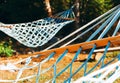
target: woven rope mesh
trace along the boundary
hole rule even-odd
[[[2,24],[1,22],[1,25],[0,30],[7,34],[8,35],[14,38],[26,46],[30,47],[34,47],[41,46],[49,41],[62,27],[69,23],[73,22],[73,19],[71,20],[66,19],[66,18],[73,17],[73,12],[70,12],[73,10],[68,10],[63,12],[59,15],[59,19],[57,16],[55,18],[51,17],[43,19],[42,19],[35,21],[26,23],[14,24]],[[12,28],[5,28],[5,26],[9,26]]]
[[[101,30],[97,29],[97,32],[95,31],[92,36],[91,34],[89,37],[93,37],[86,42],[74,45],[58,48],[51,51],[50,50],[44,51],[41,52],[43,52],[42,54],[45,52],[47,57],[42,60],[35,63],[32,62],[33,58],[42,59],[42,55],[41,55],[29,56],[28,58],[24,59],[21,60],[17,62],[17,61],[13,63],[9,61],[5,63],[7,65],[1,65],[0,70],[1,71],[7,70],[8,72],[11,71],[15,71],[15,78],[7,79],[0,79],[0,81],[1,83],[5,83],[9,82],[12,83],[16,83],[20,81],[28,80],[28,82],[29,83],[31,82],[30,79],[35,77],[35,82],[38,83],[42,83],[44,82],[39,82],[40,78],[42,78],[42,75],[50,71],[54,74],[49,74],[48,78],[50,78],[44,81],[47,83],[56,83],[60,82],[59,77],[59,76],[63,77],[61,83],[72,83],[73,79],[75,82],[75,79],[73,78],[77,73],[79,77],[80,75],[79,71],[80,72],[81,71],[83,77],[88,75],[93,72],[94,74],[95,69],[99,70],[101,71],[102,72],[97,72],[97,73],[93,75],[94,78],[95,76],[95,79],[92,79],[92,76],[91,74],[91,78],[90,81],[88,76],[87,80],[82,79],[84,80],[81,81],[88,83],[90,82],[95,83],[100,83],[98,82],[105,83],[110,83],[112,79],[113,82],[115,76],[115,79],[118,79],[120,74],[119,70],[120,64],[119,59],[120,61],[120,53],[118,54],[110,60],[109,61],[105,61],[106,58],[107,60],[107,52],[108,52],[110,47],[115,43],[118,43],[119,45],[120,40],[120,36],[116,36],[116,33],[119,32],[120,26],[120,21],[119,21],[113,33],[110,38],[103,39],[104,35],[108,32],[111,27],[110,26],[106,27],[107,25],[102,26],[104,27],[100,27]],[[21,24],[17,24],[13,25],[12,24],[13,28],[1,28],[3,31],[12,36],[12,34],[11,30],[20,35],[23,35],[23,33],[25,37],[29,36],[29,34],[30,33],[26,34],[23,32],[23,28],[27,27],[26,31],[25,32],[30,32],[32,31],[37,32],[38,28],[37,30],[33,28],[36,24],[34,26],[34,21],[33,23],[28,24],[30,23]],[[104,50],[101,57],[100,58],[93,66],[89,68],[88,66],[90,65],[88,61],[90,60],[95,51],[101,49],[99,48],[104,48]],[[120,16],[120,9],[118,5],[117,10],[117,12],[115,8],[114,11],[116,12],[112,13],[113,18],[110,19],[110,23],[109,20],[104,21],[103,24],[108,21],[108,25],[109,25],[113,26],[113,22],[114,24]],[[75,66],[74,64],[76,60],[77,60],[79,55],[82,56],[81,53],[85,51],[85,47],[88,54],[88,55],[84,62],[82,64],[78,63],[79,65],[80,66]],[[62,60],[65,61],[64,57],[69,57],[69,52],[73,53],[73,52],[75,53],[71,59],[70,57],[70,62],[58,71],[58,70],[62,64],[63,66],[64,64],[65,63],[59,64]],[[95,37],[98,33],[101,35],[99,40],[91,41],[91,39]],[[37,71],[34,71],[31,75],[27,74],[24,74],[24,71],[28,71],[26,72],[28,73],[34,69],[35,67]],[[45,32],[45,31],[49,30],[44,27],[42,28],[44,29],[40,29],[41,33],[44,33],[47,35]],[[49,63],[48,67],[46,67],[42,69],[42,65],[43,67],[47,61]],[[36,40],[36,34],[34,35],[30,35],[33,39],[35,38]],[[99,69],[103,69],[104,70],[104,68],[108,69],[110,71],[105,70],[104,72]],[[50,64],[50,60],[53,60],[55,61],[56,62]],[[58,58],[56,55],[57,51],[58,53],[60,50],[60,55],[59,53]],[[16,65],[20,64],[23,63],[23,65],[22,66],[18,66]],[[22,39],[23,43],[25,40],[27,39]],[[78,83],[80,83],[79,78],[77,82]],[[33,26],[32,29],[28,26]],[[103,19],[104,17],[103,18],[99,18],[97,21],[100,19]],[[54,55],[56,58],[56,60],[55,60],[54,59]],[[111,69],[113,69],[112,73],[111,73]],[[105,78],[103,78],[107,76],[108,79]],[[43,25],[45,23],[45,19],[44,21]],[[112,66],[111,65],[111,64],[115,66],[114,67]],[[108,15],[108,13],[104,16]],[[111,16],[107,18],[109,19]],[[87,30],[89,31],[89,27]],[[108,75],[106,74],[110,73],[109,75]],[[55,25],[58,26],[59,28],[59,25]],[[53,22],[52,22],[53,24],[55,23]],[[13,36],[16,37],[16,35]],[[29,39],[28,39],[28,40],[32,41]],[[3,74],[5,73],[3,72],[2,72]],[[44,32],[43,31],[41,30],[44,30]],[[99,79],[100,76],[100,81]],[[4,66],[4,70],[3,68]],[[65,72],[65,76],[64,74]]]
[[[120,61],[116,62],[115,63],[108,66],[102,69],[96,71],[84,77],[82,77],[74,82],[72,83],[84,83],[82,82],[87,83],[89,83],[87,82],[92,83],[112,83],[117,79],[120,77],[120,68],[119,64],[120,66]]]

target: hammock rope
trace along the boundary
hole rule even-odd
[[[116,62],[108,66],[94,72],[89,74],[90,75],[84,76],[86,77],[81,77],[81,78],[73,82],[74,83],[80,83],[84,82],[87,83],[85,82],[94,83],[112,83],[117,79],[120,77],[120,71],[119,73],[120,69],[120,61]],[[119,56],[120,58],[120,56],[119,54],[117,58],[119,59],[120,59]]]
[[[73,37],[71,36],[75,36],[75,37],[66,43],[60,46],[62,47],[66,46],[73,42],[77,39],[88,33],[89,33],[89,31],[96,28],[96,26],[97,26],[101,25],[93,34],[90,35],[93,35],[89,37],[86,41],[91,41],[94,37],[95,39],[96,35],[100,33],[101,34],[100,32],[109,24],[109,28],[109,29],[113,27],[111,27],[110,26],[113,26],[113,22],[114,24],[118,18],[119,19],[120,18],[119,13],[120,15],[119,11],[120,13],[120,5],[119,5],[115,7],[110,10],[104,14],[96,18],[83,26],[71,33],[70,34],[59,41],[44,49],[45,50],[51,49],[52,48],[63,42],[67,39]],[[108,31],[106,30],[105,29],[106,32],[103,32],[103,34],[107,34],[105,33]],[[119,23],[118,26],[115,28],[118,28],[119,31]],[[116,35],[116,32],[118,31],[114,32],[114,35]],[[76,35],[78,32],[78,34],[81,33],[80,35]],[[111,20],[114,18],[116,20]],[[102,38],[105,36],[100,37]],[[109,23],[110,21],[112,23]],[[91,27],[88,26],[92,25],[91,26]],[[117,12],[117,16],[116,14]],[[101,24],[102,22],[102,25]],[[84,30],[85,29],[87,30]]]
[[[22,44],[26,45],[24,46],[32,47],[36,47],[41,46],[48,42],[61,28],[67,24],[68,24],[74,21],[74,13],[71,7],[70,9],[63,12],[57,15],[43,19],[42,19],[35,21],[26,23],[12,24],[6,24],[0,23],[0,30],[7,34],[8,35],[12,37],[18,41]]]
[[[6,69],[5,70],[10,71],[10,70],[14,70],[17,72],[18,72],[15,79],[8,80],[2,79],[0,79],[0,82],[4,83],[9,82],[16,83],[20,81],[26,80],[27,79],[31,79],[36,77],[36,83],[39,83],[39,79],[41,76],[41,75],[46,73],[52,70],[53,71],[53,75],[52,78],[48,79],[46,83],[52,83],[50,82],[57,83],[57,78],[67,71],[68,69],[69,71],[69,76],[67,76],[63,82],[66,83],[72,82],[73,78],[76,74],[80,74],[77,72],[84,70],[83,77],[81,78],[83,83],[84,82],[89,82],[93,83],[94,81],[97,82],[109,83],[111,79],[113,82],[114,80],[114,76],[116,76],[115,80],[116,79],[118,79],[120,74],[119,69],[119,67],[120,65],[118,65],[120,62],[119,63],[120,58],[120,54],[117,55],[119,56],[113,57],[115,58],[111,60],[106,63],[105,64],[106,55],[111,45],[115,43],[115,44],[119,44],[120,40],[120,36],[115,36],[120,27],[120,22],[118,22],[117,27],[116,27],[114,32],[113,32],[115,35],[112,34],[112,37],[104,38],[97,40],[92,40],[92,36],[94,35],[90,35],[90,39],[89,41],[77,44],[67,46],[54,49],[41,51],[38,55],[31,56],[25,59],[14,63],[10,62],[13,66],[15,66],[18,68],[13,69],[15,68],[10,69]],[[102,56],[96,63],[94,66],[89,69],[88,66],[89,65],[88,62],[91,58],[93,53],[98,49],[96,48],[105,48]],[[63,58],[70,52],[72,53],[75,52],[75,54],[73,58],[71,59],[70,63],[63,68],[58,72],[57,70],[59,65],[59,61],[64,60]],[[77,67],[76,67],[74,72],[72,71],[74,67],[74,65],[73,64],[78,57],[82,52],[83,51],[87,51],[90,50],[88,53],[88,57],[86,59],[82,64]],[[119,19],[118,14],[115,15],[116,9],[115,9],[113,13],[109,16],[108,14],[108,18],[105,18],[105,23],[103,21],[103,25],[99,26],[102,27],[104,24],[104,27],[106,26],[105,24],[107,24],[111,26],[109,23],[111,23],[111,21],[115,23],[116,20],[112,21],[112,19]],[[55,58],[53,57],[57,55],[60,56],[55,61],[53,64],[46,68],[42,69],[42,65],[43,67],[44,63],[49,62],[50,59]],[[33,69],[36,68],[39,70],[36,72],[35,72],[31,75],[30,75],[23,77],[24,71],[27,70]],[[40,59],[45,55],[48,57],[43,60],[39,62],[35,62],[37,63],[33,64],[32,61],[34,58],[39,59]],[[90,75],[90,73],[92,73],[100,64],[100,71],[102,72],[98,72],[93,75]],[[109,76],[105,76],[110,72],[111,73],[110,69],[112,66],[109,67],[109,65],[113,64],[114,63],[117,65],[112,67],[114,68],[112,68],[114,70]],[[102,34],[105,34],[101,36],[103,37],[107,32],[108,34],[108,29],[102,28],[104,29]],[[97,31],[96,31],[92,33],[96,36],[95,34],[98,34],[100,29],[98,27]],[[20,63],[25,63],[22,67],[17,67],[17,65],[18,64],[22,64]],[[79,79],[75,81],[79,82],[77,83],[81,82]],[[108,79],[107,78],[105,82],[105,77],[109,78]],[[102,70],[105,70],[105,74],[103,73],[104,71]],[[75,31],[75,33],[78,32],[80,31]],[[85,77],[86,81],[83,79]],[[117,11],[118,13],[118,9],[117,7]],[[99,20],[101,19],[103,18],[99,18]],[[0,70],[1,71],[3,71],[4,69],[2,70]],[[88,26],[88,25],[89,24],[85,25]],[[82,28],[84,28],[83,26]],[[81,30],[80,28],[79,30]],[[100,80],[99,78],[100,76]],[[120,8],[119,9],[120,11]],[[92,77],[89,77],[90,76]]]
[[[52,78],[47,81],[48,83],[52,82],[56,83],[57,77],[58,77],[68,70],[70,67],[70,75],[66,80],[62,80],[66,83],[69,82],[71,82],[73,76],[77,74],[77,73],[83,69],[84,69],[84,73],[83,76],[87,76],[88,75],[93,71],[94,71],[97,66],[98,68],[98,65],[101,65],[101,69],[108,66],[109,65],[115,61],[117,61],[116,59],[120,60],[120,56],[114,57],[114,59],[109,61],[106,63],[104,63],[105,57],[106,59],[106,54],[108,50],[108,49],[112,43],[116,43],[120,41],[120,36],[116,37],[112,37],[108,39],[108,38],[100,40],[92,41],[88,44],[86,44],[90,42],[86,42],[82,44],[78,44],[81,46],[77,46],[77,43],[75,47],[80,47],[77,51],[75,55],[69,64],[64,67],[66,68],[61,69],[58,73],[57,71],[58,63],[68,54],[70,49],[74,49],[71,47],[75,45],[70,46],[66,47],[69,49],[64,48],[54,49],[50,51],[51,54],[46,58],[42,61],[40,62],[35,63],[37,64],[32,64],[32,59],[35,58],[40,58],[42,53],[43,52],[44,55],[44,53],[48,54],[47,52],[50,50],[46,51],[43,51],[40,53],[40,55],[37,55],[29,57],[24,60],[22,60],[11,64],[14,64],[14,66],[18,64],[24,63],[26,64],[22,67],[18,67],[17,70],[16,69],[8,69],[8,71],[13,70],[16,70],[16,72],[18,72],[18,73],[15,80],[14,79],[12,80],[0,80],[0,82],[4,83],[8,82],[12,83],[10,82],[16,83],[20,81],[22,81],[28,79],[35,78],[36,76],[36,83],[39,83],[39,78],[40,78],[42,74],[49,72],[52,68],[54,74]],[[93,67],[88,70],[88,62],[92,56],[92,55],[95,50],[96,49],[100,47],[105,47],[105,50],[102,56],[99,60]],[[74,62],[81,53],[81,51],[88,50],[86,49],[91,49],[85,62],[78,67],[76,69],[73,73],[72,71],[74,66],[73,65]],[[61,54],[54,63],[50,66],[46,68],[42,69],[41,67],[52,58],[55,56],[60,49],[66,49],[63,53],[59,53]],[[34,72],[34,73],[35,74],[31,75],[25,77],[22,77],[22,74],[23,76],[25,70],[33,69],[35,68],[39,69],[38,72]],[[101,44],[98,42],[103,42],[106,44],[102,45],[98,45]],[[102,76],[102,73],[101,74]]]

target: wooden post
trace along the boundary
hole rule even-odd
[[[45,0],[45,3],[44,1],[46,8],[46,10],[48,14],[48,16],[52,16],[52,10],[50,4],[50,0]]]

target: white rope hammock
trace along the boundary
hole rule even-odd
[[[117,62],[108,66],[104,68],[94,72],[84,77],[82,77],[79,79],[73,82],[74,83],[84,83],[82,82],[87,83],[112,83],[117,79],[120,77],[120,61]]]
[[[69,23],[73,22],[74,14],[72,10],[73,9],[70,9],[68,10],[56,15],[56,17],[50,17],[43,19],[42,19],[35,21],[26,23],[14,24],[6,24],[0,23],[0,31],[1,31],[12,37],[18,41],[22,44],[24,44],[26,46],[30,47],[34,47],[41,46],[48,42],[62,27]],[[73,19],[70,19],[71,18]]]

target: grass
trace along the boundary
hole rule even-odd
[[[0,56],[5,56],[9,57],[12,56],[12,55],[14,51],[12,48],[12,47],[9,42],[8,42],[2,41],[4,42],[0,42]]]

